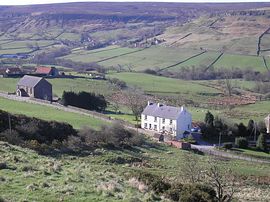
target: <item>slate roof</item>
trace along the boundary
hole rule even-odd
[[[158,117],[163,118],[176,120],[178,116],[179,116],[182,111],[186,111],[187,110],[183,107],[180,108],[171,106],[161,105],[159,107],[157,103],[151,103],[149,104],[148,104],[142,113],[142,114],[150,116]]]
[[[21,73],[22,72],[20,68],[16,67],[8,67],[7,70],[9,70],[9,74],[17,73],[17,72]]]
[[[37,77],[25,75],[24,77],[20,79],[17,85],[25,86],[30,87],[34,87],[44,78],[40,77]]]
[[[49,74],[51,72],[52,68],[53,67],[44,67],[40,66],[42,67],[37,67],[35,73],[40,74]]]

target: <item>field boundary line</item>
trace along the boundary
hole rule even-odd
[[[269,73],[270,71],[270,70],[267,64],[267,62],[265,58],[265,56],[261,57],[263,58],[263,61],[266,68]]]
[[[259,56],[261,51],[261,41],[264,35],[268,33],[266,32],[269,32],[270,31],[270,27],[262,33],[259,37],[257,45],[257,56]]]
[[[217,58],[204,70],[206,71],[216,63],[224,54],[224,52],[220,53],[222,54],[219,54]]]
[[[201,52],[197,54],[187,58],[186,59],[174,64],[163,68],[158,71],[159,72],[164,71],[162,70],[168,69],[172,67],[176,66],[185,62],[187,62],[187,61],[199,56],[206,53],[208,51],[205,51]]]
[[[114,56],[100,60],[96,61],[93,62],[98,63],[113,59],[127,55],[142,51],[146,49],[147,49],[149,48],[144,48],[142,49],[138,49],[140,50],[133,51],[126,53]]]

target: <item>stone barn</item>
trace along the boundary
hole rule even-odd
[[[27,75],[22,78],[19,81],[17,85],[16,95],[18,96],[25,97],[31,97],[45,100],[52,101],[52,85],[46,80],[44,78],[31,76],[30,76]]]

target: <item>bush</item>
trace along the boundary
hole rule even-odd
[[[117,123],[111,126],[102,126],[100,130],[98,131],[88,128],[84,128],[79,132],[79,136],[81,139],[82,143],[83,143],[88,146],[95,147],[119,148],[129,148],[133,146],[139,146],[145,143],[145,139],[144,136],[135,133],[134,131],[126,129],[125,127],[120,124]]]
[[[208,186],[199,184],[185,184],[182,189],[183,189],[180,193],[180,200],[178,201],[185,202],[196,202],[200,201],[205,202],[213,202],[217,201],[216,198],[216,193],[214,189]]]
[[[155,70],[151,69],[148,69],[144,70],[144,73],[155,75],[157,75],[157,72]]]
[[[224,144],[223,142],[223,148],[228,149],[232,149],[233,145],[233,144],[229,142],[225,142]]]
[[[235,144],[238,148],[242,148],[243,149],[248,148],[248,142],[246,138],[244,137],[239,137],[235,138]]]
[[[263,134],[260,134],[256,143],[256,146],[258,150],[265,151],[265,152],[269,150],[268,149],[266,139],[266,135],[262,133]]]

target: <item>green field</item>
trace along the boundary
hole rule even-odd
[[[57,109],[49,107],[36,104],[31,104],[29,103],[10,100],[4,98],[0,98],[0,109],[11,113],[18,114],[22,114],[27,116],[34,117],[46,120],[52,120],[62,122],[66,122],[72,125],[73,127],[78,129],[84,126],[88,126],[92,128],[98,129],[101,125],[106,124],[108,124],[98,119],[96,119],[91,117],[69,112],[67,112]]]
[[[264,72],[266,71],[266,69],[263,62],[263,58],[261,57],[254,56],[236,55],[229,54],[225,54],[214,64],[214,68],[231,68],[250,69],[257,71]]]
[[[107,67],[118,67],[120,66],[124,69],[130,71],[141,71],[147,69],[161,69],[178,63],[191,57],[203,51],[200,50],[184,48],[180,48],[159,46],[153,46],[144,50],[133,53],[132,52],[140,49],[128,48],[115,48],[115,46],[110,46],[105,48],[88,51],[84,50],[78,50],[74,51],[69,55],[62,57],[66,59],[70,59],[74,61],[89,62],[97,62],[101,65]],[[253,56],[249,55],[242,55],[225,53],[213,66],[218,69],[223,68],[227,68],[229,69],[234,68],[247,69],[251,69],[262,72],[266,71],[263,61],[262,57]],[[218,56],[220,52],[209,51],[199,56],[193,58],[185,62],[178,65],[172,67],[167,70],[171,71],[179,71],[183,67],[206,67],[210,65]],[[126,55],[121,54],[131,53]]]
[[[221,93],[221,92],[213,88],[200,85],[200,81],[188,81],[158,76],[150,75],[151,74],[135,73],[129,73],[126,72],[122,73],[114,73],[109,75],[109,77],[117,78],[126,82],[127,84],[141,88],[146,92],[148,93],[157,94],[164,93],[169,95],[172,94],[192,94],[211,93],[216,94]]]
[[[213,52],[207,52],[201,55],[191,59],[183,63],[176,66],[172,67],[167,70],[171,71],[177,71],[181,70],[182,67],[202,67],[206,69],[219,55],[221,53]]]
[[[159,46],[152,46],[152,47],[141,51],[109,60],[99,63],[100,64],[107,67],[120,65],[124,67],[125,69],[129,70],[129,68],[133,71],[141,71],[147,69],[161,69],[171,65],[173,65],[194,55],[200,53],[200,51],[184,49],[175,48],[171,48]]]
[[[113,89],[112,88],[107,82],[108,81],[79,78],[70,79],[64,78],[56,78],[54,79],[48,79],[48,80],[53,86],[53,94],[58,96],[59,97],[63,96],[62,95],[63,91],[68,91],[81,92],[79,91],[93,92],[99,94],[107,95],[111,94]],[[0,78],[0,91],[11,92],[15,92],[16,88],[16,85],[19,79],[17,78]]]
[[[86,51],[86,50],[75,51],[69,55],[62,57],[62,58],[66,59],[70,59],[74,61],[85,62],[94,62],[102,60],[108,58],[116,56],[127,53],[138,50],[139,49],[122,48],[112,49],[116,47],[112,46],[114,47],[108,47],[104,49],[105,48],[98,50],[100,49]],[[111,49],[113,50],[110,50]],[[105,50],[107,51],[104,51]]]
[[[35,46],[38,45],[41,49],[44,47],[46,47],[51,45],[55,42],[54,41],[46,40],[28,40],[16,41],[12,40],[8,43],[4,42],[0,44],[0,54],[10,54],[23,53],[30,52],[32,49],[28,46],[31,45]]]

